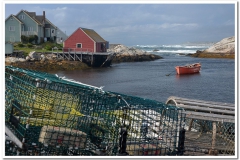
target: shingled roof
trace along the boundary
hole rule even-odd
[[[106,42],[100,35],[93,30],[92,29],[80,28],[81,29],[91,38],[96,42]]]
[[[41,21],[38,21],[37,17],[36,19],[36,13],[34,12],[29,12],[25,10],[26,11],[22,11],[24,12],[32,18],[37,24],[42,25]]]
[[[24,23],[19,19],[19,18],[12,14],[10,16],[5,19],[5,21],[11,17],[13,17],[14,18],[22,24]]]

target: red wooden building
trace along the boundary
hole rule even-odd
[[[80,27],[75,31],[65,40],[63,44],[64,50],[79,51],[98,52],[107,52],[108,46],[109,46],[109,42],[104,40],[100,35],[93,30],[91,29],[82,28]]]

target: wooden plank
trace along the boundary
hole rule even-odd
[[[176,101],[180,101],[195,102],[199,102],[207,104],[213,104],[218,105],[229,106],[233,107],[236,106],[232,103],[217,102],[212,101],[208,101],[193,99],[191,99],[179,97],[172,96],[168,98],[168,100],[172,100],[171,99]]]
[[[208,101],[193,99],[185,98],[173,96],[169,97],[172,99],[189,101],[192,102],[190,101],[197,102],[204,102],[216,104],[228,105],[232,106],[230,105],[234,106],[234,104],[230,103],[218,102],[212,101]]]
[[[15,133],[11,133],[13,132],[6,126],[5,127],[5,132],[9,137],[18,147],[22,148],[23,146],[22,142],[13,134]]]
[[[218,109],[212,108],[208,108],[196,106],[188,105],[184,105],[180,104],[182,105],[178,105],[178,107],[183,108],[187,110],[192,110],[203,111],[207,111],[211,113],[212,112],[220,113],[222,114],[226,114],[235,115],[235,111],[229,110]]]
[[[190,115],[185,117],[191,119],[206,120],[211,121],[222,122],[226,122],[235,123],[235,120],[230,119],[218,118],[210,117],[198,116],[194,115]]]
[[[186,118],[192,119],[205,120],[211,121],[222,122],[226,122],[235,123],[235,119],[231,119],[219,117],[215,117],[200,115],[188,114],[187,113]]]
[[[172,96],[168,98],[170,99],[168,100],[173,99],[177,102],[188,103],[192,103],[190,104],[196,103],[200,105],[216,105],[225,106],[233,108],[235,107],[235,105],[231,103],[215,102],[211,101],[207,101],[192,99],[178,97]]]
[[[225,108],[234,110],[236,108],[234,106],[230,106],[218,104],[208,103],[202,101],[202,102],[197,101],[199,102],[184,101],[182,101],[176,100],[177,103],[180,104],[186,104],[195,105],[202,106],[206,106],[214,108]]]
[[[226,115],[222,115],[210,113],[197,112],[191,111],[185,111],[183,112],[187,115],[185,116],[190,115],[202,116],[207,117],[219,118],[222,119],[220,118],[225,119],[230,119],[234,120],[235,118],[235,116]]]

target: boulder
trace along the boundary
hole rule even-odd
[[[26,56],[26,61],[28,61],[32,58],[30,56]]]
[[[11,57],[7,57],[6,59],[5,57],[5,62],[10,63],[23,62],[27,61],[23,58]]]
[[[130,48],[123,45],[118,45],[113,48],[109,49],[108,48],[108,52],[113,52],[117,54],[126,55],[130,55],[130,56],[138,54],[139,55],[150,55],[150,53],[148,53],[145,51],[138,49],[137,49],[133,47]]]
[[[34,51],[30,52],[28,56],[31,58],[32,61],[33,59],[36,60],[41,60],[41,53],[38,53]]]
[[[214,44],[214,45],[207,49],[202,52],[207,53],[216,53],[231,54],[235,54],[235,37],[233,36],[234,37],[230,37],[222,39],[221,41]]]
[[[112,62],[131,62],[146,61],[150,61],[163,58],[157,55],[151,54],[145,51],[132,47],[130,47],[130,48],[120,44],[118,45],[112,45],[112,48],[111,46],[109,50],[108,48],[108,52],[112,52],[115,53],[116,56],[114,57]]]
[[[213,45],[207,49],[202,51],[197,50],[196,53],[192,54],[190,54],[188,55],[192,57],[207,58],[227,58],[234,59],[235,57],[235,38],[234,36],[232,37],[225,38],[218,42]]]

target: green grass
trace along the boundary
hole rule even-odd
[[[17,51],[23,51],[24,55],[27,56],[30,52],[34,51],[39,52],[51,52],[54,47],[62,48],[62,45],[60,44],[50,42],[46,42],[41,44],[36,45],[32,45],[32,46],[33,47],[29,47],[27,46],[31,46],[30,44],[16,43],[14,43],[14,50]],[[24,47],[21,47],[22,46]]]

